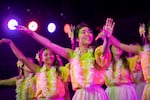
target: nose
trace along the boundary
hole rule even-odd
[[[50,55],[48,53],[47,58],[50,58]]]
[[[87,31],[86,30],[85,35],[89,35],[89,32]]]

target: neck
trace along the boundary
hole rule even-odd
[[[81,53],[81,54],[86,52],[89,47],[90,46],[85,45],[81,45],[80,47],[79,45],[79,49]]]
[[[120,59],[120,56],[119,55],[115,55],[114,57],[114,61],[116,61]]]
[[[46,64],[42,65],[45,66],[47,68],[51,68],[52,66],[52,64]]]

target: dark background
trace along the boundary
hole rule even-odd
[[[144,23],[148,25],[150,18],[150,10],[149,3],[143,0],[139,1],[125,0],[115,1],[117,0],[1,0],[0,7],[0,38],[10,38],[23,53],[27,56],[35,58],[35,53],[43,47],[30,37],[22,33],[15,31],[11,31],[7,29],[7,24],[8,19],[14,17],[18,19],[20,24],[27,26],[29,21],[34,20],[38,21],[39,27],[37,32],[42,35],[47,37],[52,41],[62,46],[67,47],[71,47],[69,39],[63,30],[64,25],[67,23],[71,24],[76,25],[83,21],[87,23],[92,27],[95,32],[95,36],[99,32],[95,29],[100,26],[102,26],[105,22],[105,18],[109,17],[113,18],[116,24],[115,23],[114,35],[124,43],[130,43],[137,42],[141,43],[141,39],[138,32],[139,23]],[[17,59],[7,44],[2,44],[0,47],[0,79],[4,79],[12,77],[18,75],[16,64]],[[0,100],[15,100],[15,86],[10,87],[6,86],[0,86]],[[57,28],[55,32],[51,35],[47,30],[47,26],[49,22],[55,22]],[[98,40],[97,45],[102,42]],[[65,65],[66,61],[63,60]]]

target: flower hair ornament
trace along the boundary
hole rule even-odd
[[[24,64],[19,60],[17,62],[17,66],[18,68],[22,68]]]
[[[35,58],[39,63],[40,61],[40,55],[39,50],[36,54]]]
[[[140,24],[139,28],[139,32],[140,36],[141,37],[145,38],[145,24],[143,23],[144,24]]]
[[[72,49],[76,48],[75,47],[75,43],[74,36],[75,26],[74,26],[71,24],[70,30],[68,32],[68,37],[70,38],[72,46]]]
[[[68,33],[68,37],[72,40],[74,37],[75,25],[74,27],[71,23],[71,27]]]

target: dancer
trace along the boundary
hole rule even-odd
[[[0,85],[7,86],[12,86],[16,85],[16,100],[29,100],[34,99],[35,95],[36,87],[36,79],[34,73],[24,64],[19,60],[17,62],[17,66],[19,71],[19,75],[17,76],[12,77],[12,78],[0,80]],[[0,42],[0,44],[6,42],[4,43],[8,43],[10,42],[9,40],[1,39]],[[27,59],[31,62],[33,63],[34,61],[32,58],[28,57]]]
[[[149,100],[150,98],[150,60],[149,62],[150,56],[150,50],[149,52],[150,48],[150,42],[149,44],[150,40],[150,32],[149,30],[147,37],[145,35],[142,36],[145,36],[144,41],[143,39],[144,44],[143,42],[144,45],[143,46],[139,45],[138,46],[136,45],[130,45],[122,43],[117,39],[113,36],[110,37],[110,41],[116,46],[119,48],[120,48],[125,51],[131,53],[139,55],[141,62],[142,71],[144,76],[144,81],[145,79],[146,84],[144,88],[143,94],[142,96],[142,100]],[[143,30],[145,31],[141,31],[145,33],[147,31]],[[139,29],[139,31],[141,27],[140,25]]]
[[[39,53],[39,64],[41,65],[38,65],[29,61],[23,54],[14,44],[11,40],[7,39],[2,39],[1,42],[4,43],[8,43],[10,46],[12,50],[19,60],[20,60],[27,65],[28,68],[34,73],[35,73],[36,81],[36,89],[34,97],[35,98],[38,100],[52,100],[50,99],[59,100],[64,100],[65,90],[64,86],[64,82],[62,80],[66,78],[61,77],[61,73],[59,69],[58,63],[56,57],[49,49],[45,48],[41,49]],[[65,73],[67,73],[66,71]]]
[[[140,56],[138,55],[132,54],[134,53],[129,53],[129,59],[128,57],[129,60],[127,61],[130,61],[130,67],[133,79],[135,88],[137,93],[137,98],[138,100],[142,100],[142,95],[144,88],[144,87],[146,83],[144,80],[144,77],[142,72],[141,63]],[[140,45],[137,43],[133,43],[135,44],[129,44],[132,45]]]
[[[107,71],[106,72],[106,81],[105,81],[107,86],[106,90],[107,94],[108,92],[109,100],[137,100],[137,95],[134,87],[133,82],[130,66],[130,64],[127,57],[125,56],[123,51],[120,49],[112,45],[111,49],[112,53],[112,61]]]
[[[108,100],[108,97],[103,88],[101,87],[104,82],[104,70],[103,70],[109,62],[109,61],[108,60],[106,55],[108,55],[109,51],[108,38],[106,37],[102,39],[104,40],[103,44],[99,50],[101,50],[100,53],[99,57],[101,62],[100,63],[96,63],[94,55],[94,50],[91,45],[93,41],[93,32],[89,26],[86,24],[82,23],[76,27],[75,34],[75,41],[78,42],[78,47],[74,48],[76,49],[74,50],[67,48],[65,48],[53,43],[48,39],[34,32],[23,26],[17,26],[17,30],[23,31],[24,32],[33,38],[46,47],[50,49],[56,53],[57,54],[67,59],[69,59],[68,60],[70,64],[70,69],[71,81],[73,89],[75,92],[74,97],[73,95],[73,100],[94,100],[92,99],[99,100]],[[105,26],[104,31],[107,34],[112,34],[107,32],[112,32],[114,24],[112,20],[109,18],[107,18]],[[103,61],[108,63],[107,63],[103,64],[102,60]],[[108,28],[112,30],[111,31],[109,30],[108,29]]]

